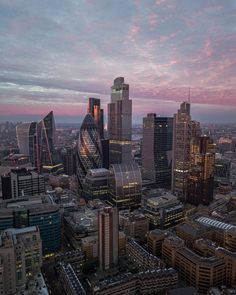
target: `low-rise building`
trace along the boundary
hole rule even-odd
[[[148,251],[154,255],[158,257],[161,257],[162,253],[162,245],[164,241],[164,239],[168,236],[168,232],[167,232],[163,230],[156,229],[149,232],[148,231],[147,237],[147,241]]]

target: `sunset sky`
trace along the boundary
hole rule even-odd
[[[115,77],[124,76],[126,82],[130,84],[130,96],[133,100],[133,122],[140,122],[148,112],[155,112],[160,115],[174,115],[180,102],[188,99],[188,88],[191,86],[192,118],[205,122],[236,122],[236,0],[230,0],[78,0],[0,0],[0,120],[25,121],[37,119],[53,109],[57,122],[80,122],[86,112],[87,98],[91,96],[101,98],[105,111],[110,98],[110,88]]]

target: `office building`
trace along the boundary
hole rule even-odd
[[[121,164],[112,164],[110,168],[109,186],[110,196],[110,201],[116,206],[120,209],[128,209],[135,208],[139,207],[141,199],[141,195],[142,181],[141,174],[140,170],[138,166],[135,162],[129,162]]]
[[[2,190],[3,198],[4,200],[11,199],[16,199],[21,197],[37,195],[40,194],[45,193],[45,181],[44,176],[38,174],[38,173],[23,168],[21,169],[15,169],[10,171],[9,175],[1,177],[2,181]]]
[[[118,217],[117,208],[113,207],[105,207],[105,208],[98,210],[98,244],[99,264],[101,270],[107,270],[118,263]]]
[[[163,230],[157,229],[150,231],[147,234],[147,241],[148,251],[154,255],[160,258],[162,254],[162,245],[164,241],[164,240],[168,235],[169,233]]]
[[[215,183],[218,185],[221,183],[228,183],[230,179],[231,161],[225,158],[218,158],[215,160],[215,164],[214,179]]]
[[[9,229],[1,233],[0,242],[0,269],[2,266],[2,271],[1,275],[2,279],[2,284],[0,284],[0,291],[3,291],[0,294],[10,295],[14,294],[18,291],[25,287],[25,285],[29,279],[40,273],[40,271],[42,264],[42,245],[39,228],[34,226],[21,229]]]
[[[183,102],[180,106],[180,108],[174,116],[173,125],[173,143],[172,166],[172,192],[181,198],[185,201],[187,194],[187,188],[189,172],[191,159],[190,149],[192,133],[192,124],[190,112],[190,104],[187,102]]]
[[[96,98],[89,97],[88,108],[88,113],[91,114],[94,119],[96,125],[99,131],[100,137],[102,140],[104,137],[104,122],[103,113],[103,109],[101,109],[101,104],[100,99]]]
[[[187,202],[196,206],[200,204],[207,205],[213,200],[214,180],[215,153],[215,146],[213,142],[210,138],[205,136],[191,138],[191,161],[189,173],[188,178],[186,201]]]
[[[179,201],[177,197],[169,193],[168,193],[155,197],[151,197],[147,196],[142,198],[142,208],[145,216],[148,220],[149,224],[149,229],[162,228],[166,228],[175,225],[183,220],[184,216],[183,209],[183,204]]]
[[[18,145],[21,154],[26,155],[28,156],[33,166],[37,166],[37,122],[33,122],[29,123],[22,123],[17,125],[16,128],[16,133]]]
[[[132,100],[129,99],[129,85],[124,83],[124,77],[119,77],[114,80],[114,84],[111,88],[111,101],[108,105],[108,133],[110,142],[109,151],[109,156],[110,164],[116,164],[125,163],[131,160],[131,146],[132,124]]]
[[[80,188],[81,189],[83,188],[84,182],[85,177],[89,169],[97,169],[102,167],[102,154],[100,137],[98,129],[95,123],[94,119],[91,114],[87,114],[84,119],[80,129],[78,144],[77,157],[77,175]]]
[[[156,183],[158,187],[165,188],[171,188],[171,180],[172,158],[172,148],[173,126],[173,118],[162,117],[158,117],[153,113],[147,115],[147,117],[143,118],[143,130],[142,153],[142,175],[144,180]]]
[[[12,202],[6,203],[4,207],[0,208],[0,232],[9,228],[25,228],[33,226],[38,226],[40,231],[40,235],[42,240],[42,245],[43,255],[48,255],[59,251],[61,247],[61,218],[58,205],[56,205],[45,202],[45,200],[41,198],[28,198],[30,199],[19,200]]]
[[[66,147],[64,147],[61,151],[61,157],[63,165],[64,171],[64,173],[70,176],[74,175],[76,172],[76,150],[74,147],[68,146]]]
[[[126,235],[133,238],[143,242],[146,240],[146,235],[148,231],[148,221],[144,214],[136,210],[131,212],[129,211],[131,210],[123,210],[119,212],[119,224],[120,226],[123,230]]]
[[[110,162],[109,161],[109,139],[101,139],[102,153],[103,156],[102,160],[103,162],[102,167],[108,169],[109,169]]]
[[[83,197],[87,200],[99,199],[104,200],[108,198],[108,179],[110,174],[109,170],[108,170],[104,168],[100,168],[96,169],[89,169],[84,180],[83,191]]]

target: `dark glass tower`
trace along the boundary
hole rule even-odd
[[[171,178],[172,156],[172,148],[173,126],[173,118],[161,117],[156,117],[156,114],[148,114],[146,118],[143,119],[143,131],[142,154],[142,170],[143,178],[148,181],[155,183],[161,188],[171,188]]]
[[[88,109],[88,113],[90,113],[94,119],[95,122],[99,131],[100,137],[102,140],[104,136],[104,124],[103,113],[103,109],[101,109],[101,104],[100,99],[96,98],[89,97]]]
[[[79,185],[81,190],[83,188],[83,184],[86,174],[89,169],[94,169],[102,167],[102,152],[99,131],[95,122],[91,114],[87,114],[84,119],[80,129],[78,144],[77,159],[77,173]]]

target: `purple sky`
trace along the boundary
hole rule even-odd
[[[118,0],[0,0],[0,120],[31,120],[47,114],[50,110],[54,110],[57,122],[80,122],[86,111],[87,100],[88,96],[101,97],[104,110],[110,98],[110,88],[116,76],[123,76],[130,85],[130,95],[133,100],[133,122],[141,122],[141,118],[149,112],[155,112],[160,115],[174,115],[180,102],[188,98],[188,87],[191,87],[192,114],[194,118],[203,122],[236,122],[236,1],[230,0]]]

